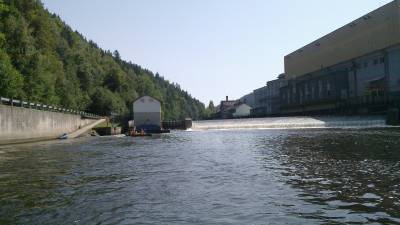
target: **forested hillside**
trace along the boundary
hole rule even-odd
[[[80,34],[74,31],[57,16],[48,12],[39,0],[0,0],[0,96],[21,99],[88,111],[103,115],[108,115],[112,112],[123,114],[129,113],[133,100],[142,95],[151,95],[163,101],[164,119],[180,119],[186,117],[199,118],[205,113],[204,104],[193,98],[177,84],[171,83],[161,76],[132,63],[121,60],[119,53],[102,50],[92,41],[88,41]]]

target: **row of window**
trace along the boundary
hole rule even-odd
[[[379,57],[381,58],[376,58],[370,61],[366,61],[361,64],[362,63],[356,63],[356,68],[360,69],[361,67],[366,68],[370,65],[372,65],[376,66],[382,64],[386,63],[385,62],[385,58],[383,57]]]

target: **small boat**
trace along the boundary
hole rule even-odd
[[[68,135],[69,134],[65,133],[58,138],[58,139],[63,140],[64,140],[68,139]]]

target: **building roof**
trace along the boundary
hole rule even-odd
[[[133,103],[134,103],[143,98],[144,97],[148,97],[158,101],[158,102],[162,103],[163,102],[159,99],[148,95],[144,95],[144,96],[139,97],[134,100]]]

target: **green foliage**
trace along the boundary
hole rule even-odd
[[[89,111],[103,115],[110,115],[110,113],[129,114],[134,100],[143,95],[150,95],[161,100],[163,104],[163,117],[167,120],[182,119],[186,117],[198,119],[207,114],[203,103],[193,98],[176,84],[170,82],[161,76],[130,62],[123,61],[118,51],[111,52],[102,50],[92,41],[88,41],[79,33],[75,32],[58,17],[45,10],[41,2],[37,0],[0,0],[0,95],[7,97],[17,97],[32,101]]]
[[[3,13],[8,12],[9,9],[7,5],[5,5],[3,1],[0,0],[0,13]]]
[[[111,115],[111,113],[122,114],[126,113],[126,108],[122,99],[111,91],[105,88],[100,87],[96,89],[96,90],[93,94],[92,99],[92,103],[90,106],[91,111],[98,112],[99,114],[106,115]]]
[[[7,96],[13,98],[23,98],[24,96],[22,92],[23,81],[23,77],[21,75],[13,66],[7,54],[1,49],[0,50],[0,96]]]

